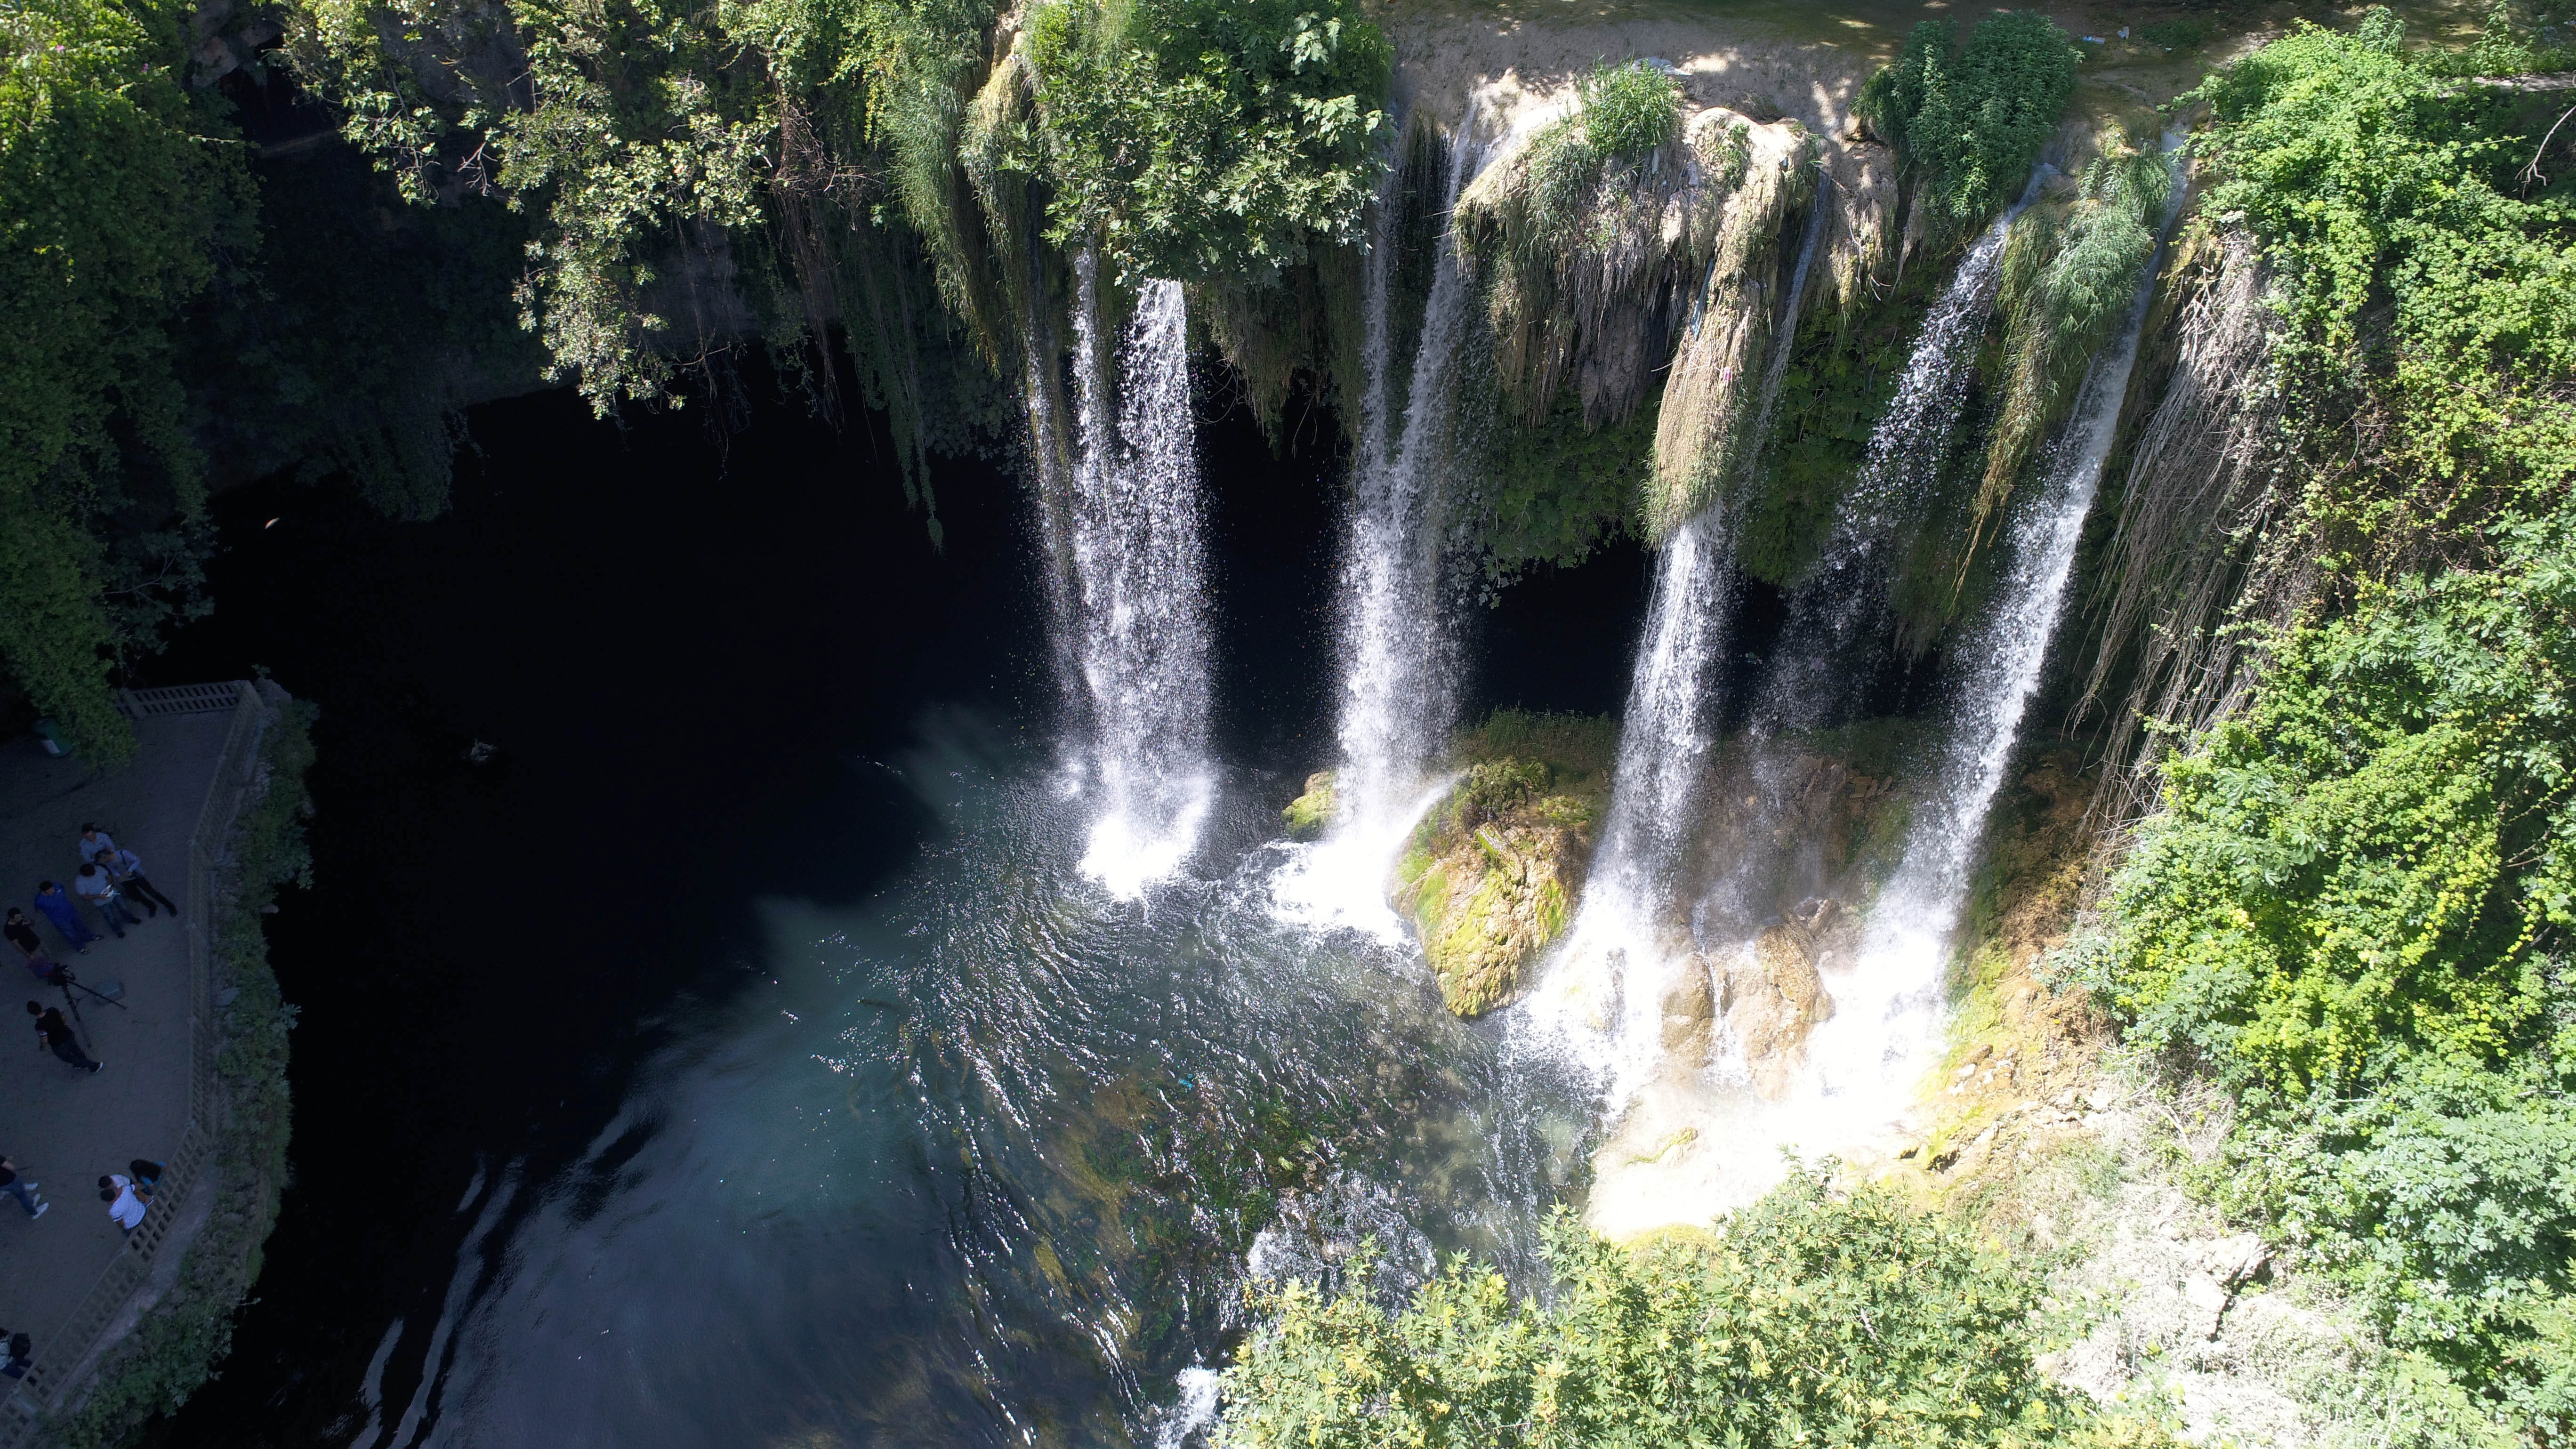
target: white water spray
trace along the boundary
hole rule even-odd
[[[2012,529],[2009,570],[1999,582],[1993,611],[1960,646],[1961,675],[1940,753],[1935,790],[1913,814],[1904,854],[1872,909],[1852,975],[1831,985],[1837,1012],[1810,1040],[1810,1068],[1831,1116],[1848,1123],[1900,1109],[1939,1039],[1942,980],[1989,810],[1999,790],[2064,604],[2077,546],[2117,429],[2163,249],[2161,231],[2119,336],[2089,367],[2068,425],[2049,456],[2043,489]],[[2163,227],[2168,231],[2179,207],[2169,203]],[[2165,149],[2174,155],[2181,138],[2168,135]]]
[[[2035,170],[2020,199],[1998,216],[1965,252],[1953,277],[1930,309],[1891,402],[1873,430],[1858,479],[1838,508],[1837,522],[1813,576],[1799,592],[1781,639],[1782,663],[1776,668],[1762,715],[1767,722],[1813,719],[1845,691],[1833,674],[1842,648],[1881,593],[1884,546],[1906,504],[1932,484],[1965,401],[1974,357],[1996,300],[2008,232],[2054,170],[2044,164]]]
[[[1090,257],[1080,258],[1075,360],[1079,452],[1072,487],[1072,650],[1088,715],[1089,735],[1076,779],[1100,801],[1081,869],[1123,898],[1178,870],[1194,846],[1214,793],[1208,755],[1208,632],[1205,618],[1199,488],[1188,377],[1185,303],[1178,283],[1145,283],[1117,358],[1120,385],[1112,398],[1107,351],[1099,332],[1096,268]]]
[[[1341,662],[1335,816],[1327,840],[1299,855],[1276,885],[1281,906],[1302,919],[1361,927],[1395,940],[1404,927],[1386,901],[1390,870],[1412,827],[1448,786],[1425,775],[1454,721],[1457,642],[1442,583],[1439,475],[1453,455],[1457,361],[1473,317],[1474,297],[1451,236],[1443,229],[1406,393],[1402,429],[1394,430],[1390,400],[1394,197],[1381,197],[1378,234],[1368,262],[1361,418],[1337,603]],[[1472,103],[1452,138],[1441,216],[1449,217],[1481,154]]]
[[[1613,797],[1594,868],[1567,942],[1527,1015],[1542,1031],[1574,1048],[1618,1102],[1629,1097],[1656,1065],[1659,994],[1683,943],[1664,939],[1671,894],[1713,745],[1714,698],[1733,592],[1731,542],[1722,505],[1705,511],[1671,536],[1658,560],[1646,630],[1641,639],[1615,765]]]

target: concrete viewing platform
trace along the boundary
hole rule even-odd
[[[0,1421],[0,1446],[28,1441],[38,1430],[37,1414],[59,1414],[75,1404],[92,1369],[170,1287],[187,1244],[204,1224],[216,1195],[212,1154],[216,1027],[207,920],[229,829],[249,791],[269,708],[260,691],[245,683],[126,695],[140,748],[129,766],[101,775],[77,757],[51,757],[29,736],[0,744],[0,904],[24,909],[55,959],[71,966],[82,984],[121,994],[117,1005],[45,984],[23,968],[15,947],[0,955],[13,994],[0,993],[0,1014],[17,1023],[14,1049],[0,1050],[0,1153],[14,1160],[20,1181],[35,1179],[50,1210],[32,1221],[18,1203],[0,1198],[0,1327],[32,1336],[34,1372],[10,1390]],[[141,860],[147,879],[180,906],[77,953],[32,902],[38,880],[52,879],[69,890],[78,868],[74,847],[83,822],[93,822]],[[137,1157],[171,1165],[144,1226],[129,1237],[111,1219],[95,1184]],[[69,1066],[38,1046],[26,1001],[63,1009],[101,1072]],[[83,923],[103,932],[105,923],[83,905]]]

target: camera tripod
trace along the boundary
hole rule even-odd
[[[122,1010],[130,1010],[117,996],[105,993],[80,983],[72,969],[67,966],[59,966],[49,979],[62,990],[64,998],[74,1020],[86,1024],[82,1018],[77,993],[88,996]],[[117,986],[121,995],[121,983],[110,982]]]

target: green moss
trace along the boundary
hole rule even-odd
[[[1546,419],[1536,424],[1500,419],[1485,444],[1478,536],[1488,599],[1532,567],[1571,567],[1633,528],[1649,469],[1657,422],[1660,393],[1623,420],[1595,427],[1586,424],[1581,400],[1570,390],[1560,393]]]
[[[1336,800],[1334,771],[1326,770],[1309,775],[1304,792],[1282,810],[1282,818],[1291,839],[1304,841],[1319,838],[1330,823]]]
[[[1859,472],[1873,431],[1903,374],[1942,269],[1918,259],[1884,302],[1839,316],[1822,307],[1805,312],[1783,376],[1774,428],[1744,504],[1737,540],[1737,561],[1747,574],[1779,588],[1791,588],[1803,578],[1832,532],[1841,498]]]
[[[1397,868],[1396,904],[1410,913],[1447,1007],[1460,1016],[1475,1016],[1517,999],[1525,970],[1569,923],[1606,795],[1616,730],[1607,718],[1502,710],[1458,738],[1456,754],[1467,766],[1458,783],[1417,827]]]

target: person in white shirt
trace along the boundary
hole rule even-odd
[[[142,903],[148,915],[157,916],[158,909],[166,909],[175,917],[180,913],[176,904],[155,888],[145,875],[139,858],[129,850],[109,848],[98,852],[95,863],[108,874],[115,889],[123,896]]]
[[[146,1200],[137,1194],[133,1182],[122,1174],[111,1174],[100,1178],[100,1198],[109,1204],[110,1215],[122,1231],[129,1234],[142,1224],[148,1208]]]
[[[92,907],[106,924],[111,933],[119,939],[123,938],[125,925],[140,925],[141,921],[133,916],[114,887],[112,877],[96,863],[83,865],[73,884],[74,894]]]
[[[93,824],[84,822],[75,849],[79,860],[84,864],[94,861],[98,851],[102,849],[113,850],[117,848],[113,838]]]

